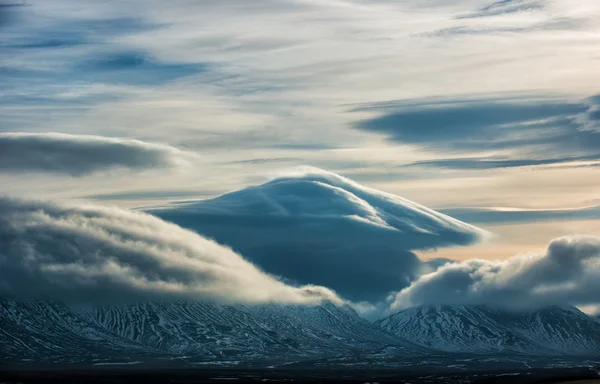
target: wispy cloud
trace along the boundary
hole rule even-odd
[[[457,16],[458,19],[463,19],[476,18],[506,15],[517,13],[537,10],[541,10],[545,8],[546,1],[542,0],[497,0],[490,4],[481,8],[474,12]]]
[[[573,163],[579,162],[600,160],[600,154],[573,157],[536,159],[504,159],[480,157],[468,158],[453,158],[421,161],[405,165],[407,167],[425,167],[455,169],[470,170],[479,170],[503,168],[508,168],[531,167],[556,164]]]
[[[596,220],[600,218],[600,206],[590,206],[590,207],[555,209],[530,209],[508,208],[457,208],[441,209],[440,212],[463,221],[475,224],[486,225],[494,225],[512,223],[528,223],[554,221]]]

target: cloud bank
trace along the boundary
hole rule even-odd
[[[465,245],[478,241],[486,232],[400,197],[362,186],[351,180],[316,168],[302,168],[293,174],[277,178],[264,184],[229,193],[214,199],[174,204],[148,209],[147,212],[212,238],[231,247],[268,272],[296,283],[323,285],[333,289],[344,297],[357,301],[381,299],[390,292],[406,286],[426,267],[412,251],[452,245]]]
[[[445,265],[432,273],[424,275],[400,292],[394,297],[390,309],[393,311],[419,305],[440,304],[483,304],[515,309],[532,308],[548,305],[564,305],[591,306],[600,304],[600,237],[588,236],[556,238],[549,245],[546,252],[542,254],[528,254],[518,255],[504,261],[469,260]]]
[[[38,202],[0,198],[0,295],[22,299],[49,299],[70,302],[93,303],[120,303],[141,300],[163,300],[200,299],[227,302],[259,303],[272,301],[287,303],[315,303],[322,299],[338,300],[333,292],[321,287],[291,287],[264,273],[233,251],[201,236],[146,214],[132,212],[115,208],[101,208],[90,206],[67,206]]]
[[[136,140],[83,135],[73,135],[57,133],[0,133],[0,171],[7,172],[47,172],[79,176],[94,172],[116,168],[126,168],[139,170],[155,168],[170,167],[184,164],[195,155],[166,145],[148,143]]]

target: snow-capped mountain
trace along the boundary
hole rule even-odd
[[[246,361],[288,358],[302,358],[328,356],[359,350],[369,350],[391,345],[412,354],[422,349],[385,332],[362,318],[351,308],[327,303],[317,306],[291,306],[272,304],[253,306],[233,306],[196,302],[163,303],[151,302],[125,306],[83,308],[45,301],[25,302],[0,300],[0,343],[4,360],[31,359],[37,361],[80,361],[110,357],[133,356],[194,356],[200,360],[214,361],[231,358]]]
[[[492,353],[499,352],[515,352],[539,355],[600,355],[600,322],[572,307],[549,307],[527,312],[513,312],[494,309],[485,306],[451,305],[437,305],[410,308],[376,322],[380,327],[405,339],[424,346],[444,351]]]

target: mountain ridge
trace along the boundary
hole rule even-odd
[[[600,356],[600,321],[573,308],[547,307],[527,312],[514,313],[483,306],[426,306],[411,308],[372,323],[359,316],[351,307],[328,302],[317,305],[289,305],[272,303],[257,305],[232,305],[192,301],[170,302],[144,302],[126,305],[98,306],[78,306],[40,300],[26,302],[0,298],[0,356],[5,362],[82,363],[101,364],[105,361],[190,360],[197,364],[219,364],[223,362],[242,364],[263,361],[301,361],[336,356],[367,356],[373,351],[390,351],[398,360],[448,354],[502,356],[513,354],[533,356]]]
[[[528,354],[551,355],[600,355],[600,322],[573,307],[550,306],[528,311],[510,311],[482,305],[431,305],[409,308],[374,322],[380,327],[405,339],[427,347],[448,352],[466,352],[493,353],[509,351]]]
[[[74,306],[41,300],[26,302],[0,298],[0,341],[6,360],[77,361],[84,357],[88,359],[124,358],[135,355],[165,359],[180,356],[191,356],[200,361],[220,361],[226,359],[249,361],[286,358],[312,358],[324,355],[342,354],[391,346],[408,354],[423,353],[424,348],[402,340],[382,330],[361,317],[350,307],[327,302],[320,305],[287,305],[279,304],[243,305],[226,305],[207,302],[184,301],[180,302],[146,302],[128,305],[110,306]]]

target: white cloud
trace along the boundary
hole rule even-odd
[[[80,175],[115,168],[147,169],[178,166],[184,164],[197,155],[166,145],[148,143],[136,140],[84,135],[74,135],[55,133],[22,133],[0,133],[0,172],[42,172]]]
[[[548,305],[562,305],[595,306],[600,305],[600,237],[590,236],[570,236],[556,239],[549,243],[546,253],[535,253],[518,255],[503,261],[491,261],[474,259],[448,264],[429,274],[424,275],[391,298],[390,312],[412,306],[432,304],[484,304],[512,308],[529,308]]]
[[[340,302],[336,295],[326,288],[313,286],[292,287],[261,271],[232,250],[196,234],[146,214],[131,212],[115,208],[102,208],[90,206],[70,206],[39,202],[0,198],[0,295],[26,299],[50,299],[71,302],[115,303],[142,300],[165,300],[194,299],[249,303],[275,302],[309,304],[327,299]]]

